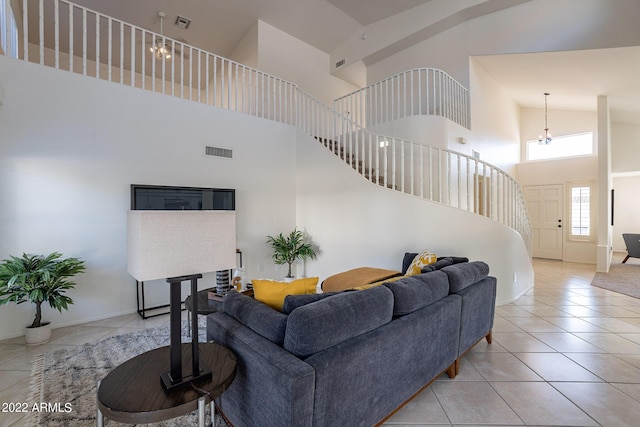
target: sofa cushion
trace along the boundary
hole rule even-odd
[[[223,298],[223,306],[224,312],[263,337],[276,344],[282,346],[285,334],[287,320],[287,316],[256,300],[248,296],[232,290]]]
[[[442,259],[447,258],[451,259],[453,262],[453,264],[464,263],[465,263],[469,262],[469,258],[465,257],[449,256],[445,256],[447,257],[438,257],[438,261]]]
[[[256,279],[252,280],[255,299],[264,303],[279,311],[281,311],[286,295],[311,294],[315,294],[319,277],[312,277],[310,278],[303,278],[294,280],[290,282],[282,282],[270,280],[260,280]]]
[[[287,295],[284,300],[284,303],[281,311],[285,314],[289,314],[295,309],[304,305],[338,294],[338,292],[325,292],[327,293],[311,294],[291,295]]]
[[[402,316],[410,313],[427,306],[445,297],[449,294],[449,285],[447,275],[440,271],[436,271],[417,275],[407,276],[400,280],[390,283],[385,283],[385,287],[389,288],[392,292],[394,297],[394,303],[393,316]]]
[[[417,255],[412,261],[406,271],[405,275],[413,275],[420,274],[423,267],[427,265],[433,264],[437,259],[436,255],[427,250],[424,250]]]
[[[444,257],[446,258],[440,258],[434,263],[423,267],[421,270],[422,273],[425,273],[442,269],[443,268],[450,265],[453,265],[454,263],[453,259],[449,257]]]
[[[444,268],[441,271],[447,274],[449,281],[450,293],[455,293],[480,280],[489,275],[489,267],[486,263],[479,261],[475,261],[473,262],[455,264]]]
[[[361,335],[391,321],[393,312],[393,293],[383,285],[371,289],[355,292],[343,292],[300,307],[292,311],[288,318],[283,347],[298,357],[306,357],[354,337]]]

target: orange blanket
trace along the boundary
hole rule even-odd
[[[350,270],[327,277],[323,282],[321,286],[324,292],[342,291],[343,290],[366,285],[375,282],[387,279],[392,277],[401,275],[400,271],[389,270],[369,267],[362,267]]]

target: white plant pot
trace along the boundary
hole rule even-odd
[[[50,339],[51,335],[51,326],[50,322],[45,322],[41,327],[33,328],[27,326],[25,336],[26,345],[31,346],[38,345],[46,342]]]
[[[284,278],[284,282],[288,283],[294,281],[295,279],[295,277],[289,277],[285,276]]]

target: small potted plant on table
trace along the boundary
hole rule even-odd
[[[54,252],[46,256],[23,254],[21,258],[13,256],[8,260],[3,260],[0,266],[0,305],[12,302],[19,304],[29,301],[35,304],[36,312],[32,324],[26,328],[25,337],[27,345],[36,345],[47,341],[51,335],[50,322],[42,322],[42,305],[45,301],[53,308],[60,311],[68,309],[68,305],[73,303],[72,299],[64,294],[68,290],[74,288],[75,284],[69,278],[85,270],[84,261],[74,258],[62,259],[62,254]]]
[[[288,264],[288,272],[284,279],[289,280],[293,279],[292,271],[292,265],[296,260],[315,259],[316,254],[311,244],[304,241],[304,234],[295,228],[288,236],[284,236],[281,232],[277,237],[267,236],[267,242],[273,250],[272,260],[278,265]]]

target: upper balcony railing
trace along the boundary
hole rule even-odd
[[[334,100],[334,108],[341,113],[347,115],[354,121],[364,127],[368,127],[406,117],[420,115],[435,115],[444,117],[464,127],[469,128],[469,112],[468,90],[442,70],[427,68],[422,68],[405,71]]]
[[[346,115],[328,106],[291,83],[249,67],[63,0],[19,0],[21,7],[15,11],[18,38],[17,51],[13,56],[23,60],[125,85],[296,126],[318,140],[341,160],[350,165],[371,183],[490,218],[518,231],[531,254],[531,230],[523,198],[518,185],[512,177],[493,165],[459,153],[373,133],[353,119],[353,114]],[[466,93],[445,78],[443,74],[414,70],[406,73],[407,82],[414,81],[422,89],[421,79],[446,82],[425,99],[416,94],[418,101],[398,109],[398,103],[389,94],[393,107],[378,111],[371,117],[390,118],[393,111],[405,113],[433,111],[446,117],[455,117],[467,124]],[[455,93],[459,103],[434,104],[427,100],[450,98],[445,93]],[[1,34],[9,35],[7,19],[0,22]],[[158,43],[170,54],[158,54],[154,47]],[[368,93],[392,93],[377,86]],[[389,80],[391,85],[398,81],[397,76]],[[9,9],[10,0],[1,0]]]
[[[21,7],[15,14],[19,32],[17,57],[23,60],[150,91],[178,97],[230,110],[291,124],[296,124],[295,109],[296,86],[291,83],[203,50],[74,4],[65,0],[19,0]],[[165,46],[169,54],[159,54],[156,45]],[[0,0],[9,4],[9,0]]]

